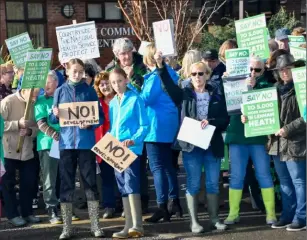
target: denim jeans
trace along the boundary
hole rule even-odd
[[[295,223],[306,224],[306,160],[294,161],[280,161],[279,156],[273,156],[276,171],[278,176],[280,180],[280,185],[282,201],[282,213],[280,219],[290,223],[292,222]]]
[[[102,207],[105,208],[114,208],[116,207],[116,203],[115,188],[116,182],[114,170],[110,165],[103,160],[102,161],[99,165],[101,172],[100,174],[102,181],[101,189],[102,193]]]
[[[239,144],[241,145],[234,144],[230,144],[229,149],[230,155],[231,169],[230,188],[239,190],[243,189],[244,185],[244,179],[246,174],[246,170],[249,158],[251,158],[254,166],[256,177],[261,188],[269,188],[273,187],[273,183],[272,178],[270,171],[270,158],[265,149],[265,145],[251,145]]]
[[[195,146],[192,152],[183,152],[183,161],[184,167],[187,173],[187,193],[191,195],[195,195],[199,193],[201,184],[201,180],[202,168],[204,166],[205,173],[205,177],[206,193],[211,194],[219,194],[219,180],[221,164],[221,159],[214,157],[210,148],[206,150],[196,147]]]
[[[140,156],[138,156],[138,158],[127,168],[121,173],[114,169],[116,179],[119,190],[122,196],[122,197],[126,197],[130,194],[140,194]]]

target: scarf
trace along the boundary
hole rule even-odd
[[[281,96],[285,95],[286,94],[292,89],[294,88],[294,84],[292,80],[291,82],[290,82],[283,84],[279,84],[278,86],[278,90]]]

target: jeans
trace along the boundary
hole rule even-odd
[[[36,167],[40,167],[39,166],[36,159],[33,159],[25,161],[4,158],[6,172],[3,176],[2,181],[3,194],[4,202],[4,208],[7,218],[10,219],[20,216],[17,209],[18,205],[16,197],[15,187],[16,183],[16,170],[19,170],[20,183],[19,200],[20,208],[22,217],[27,217],[33,215],[32,204],[33,198],[37,188],[36,184],[37,182],[37,175],[32,173],[37,171]]]
[[[280,185],[282,201],[282,213],[280,219],[290,223],[292,222],[295,223],[306,224],[306,160],[294,161],[280,161],[279,156],[273,156],[276,171],[280,181]]]
[[[178,192],[178,185],[176,171],[173,165],[172,160],[172,154],[171,143],[165,143],[147,142],[146,146],[149,162],[150,169],[153,175],[155,188],[157,197],[157,204],[163,204],[168,202],[168,198],[172,199],[176,199],[179,197]]]
[[[115,208],[116,206],[115,187],[115,182],[116,184],[114,169],[107,163],[103,160],[102,161],[99,165],[100,167],[101,173],[100,173],[102,181],[102,207],[105,208]]]
[[[69,202],[67,203],[72,203],[74,199],[75,184],[75,180],[77,164],[78,163],[80,171],[81,179],[83,182],[86,196],[88,201],[99,201],[99,193],[97,189],[96,176],[96,163],[95,154],[90,150],[81,150],[75,149],[73,150],[60,150],[60,158],[59,162],[60,170],[61,181],[60,194],[60,199],[62,203]]]
[[[234,144],[230,144],[229,148],[230,154],[231,169],[230,188],[239,190],[243,189],[244,185],[244,179],[246,174],[246,170],[249,158],[252,160],[255,170],[256,177],[261,188],[269,188],[273,187],[273,183],[272,178],[270,171],[270,160],[269,156],[266,152],[264,145],[249,145],[239,144],[241,145]]]
[[[121,173],[114,169],[116,179],[119,190],[122,196],[122,197],[126,197],[130,194],[140,194],[140,157],[138,157],[132,164]]]
[[[187,173],[187,189],[186,193],[192,195],[196,195],[200,192],[201,182],[202,168],[204,165],[205,174],[205,178],[206,192],[209,194],[219,194],[219,180],[221,164],[221,159],[214,157],[210,148],[208,150],[204,150],[195,146],[191,152],[183,152],[183,161],[184,167]]]
[[[144,146],[143,152],[140,158],[140,190],[142,199],[149,199],[148,186],[147,166],[147,156],[146,147]]]
[[[51,158],[49,155],[50,150],[43,150],[38,152],[40,163],[42,173],[43,195],[44,200],[46,207],[46,208],[55,207],[59,204],[58,199],[56,196],[56,184],[58,172],[58,159]]]

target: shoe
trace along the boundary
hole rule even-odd
[[[99,201],[88,201],[87,203],[89,216],[91,224],[91,233],[94,237],[98,238],[99,237],[104,237],[105,235],[102,229],[100,229],[99,224]]]
[[[139,238],[144,236],[144,231],[142,221],[142,213],[141,198],[140,194],[130,194],[128,197],[129,201],[132,219],[132,223],[133,223],[131,228],[129,228],[128,233],[129,237],[135,238]]]
[[[19,217],[14,217],[16,218],[9,219],[9,222],[16,227],[21,227],[26,225],[27,223],[23,218]]]
[[[61,224],[63,223],[62,219],[58,216],[57,209],[55,206],[54,208],[52,207],[50,208],[48,208],[48,212],[49,220],[50,224]]]
[[[131,211],[130,205],[128,197],[123,197],[122,199],[124,211],[125,213],[125,225],[123,230],[119,232],[113,233],[112,237],[120,239],[129,238],[129,229],[132,228],[133,225]]]
[[[34,215],[30,215],[30,216],[24,218],[25,221],[29,223],[34,224],[41,222],[40,218],[38,217],[32,216]]]
[[[158,208],[153,215],[149,218],[145,219],[145,222],[156,223],[160,220],[163,219],[163,222],[170,222],[170,215],[168,211],[167,204],[165,203],[163,204],[158,204]]]
[[[104,210],[103,219],[108,219],[113,218],[115,211],[115,209],[113,208],[105,208]]]
[[[287,228],[290,224],[291,226],[291,222],[286,222],[282,220],[279,220],[279,221],[271,225],[273,226],[270,226],[274,229],[278,229]]]
[[[228,227],[224,224],[220,222],[218,215],[219,207],[219,198],[218,194],[208,194],[207,192],[207,203],[208,207],[207,209],[212,226],[214,228],[217,230],[225,231]]]
[[[204,228],[199,224],[198,219],[198,215],[197,217],[198,211],[198,203],[199,199],[198,195],[193,196],[188,194],[186,194],[187,205],[190,217],[190,228],[192,233],[200,233],[204,232]]]
[[[306,230],[306,224],[293,223],[289,225],[286,229],[287,231],[294,232],[305,230]]]
[[[232,189],[230,187],[229,192],[229,208],[230,208],[228,217],[224,220],[224,224],[229,225],[231,225],[239,222],[240,221],[239,212],[240,208],[240,204],[242,197],[242,190]]]
[[[122,218],[125,218],[125,211],[123,211],[121,215]]]
[[[72,214],[73,210],[72,209],[72,203],[61,203],[61,212],[63,220],[63,229],[61,234],[59,238],[60,240],[69,239],[72,237]]]
[[[171,199],[169,202],[168,206],[168,210],[170,214],[170,217],[175,214],[177,218],[182,218],[183,216],[183,214],[182,207],[181,207],[179,198],[175,199]]]
[[[274,188],[262,188],[261,190],[263,201],[265,207],[266,213],[266,223],[269,225],[271,225],[277,222],[275,211],[275,195]]]

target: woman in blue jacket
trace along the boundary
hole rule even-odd
[[[146,47],[143,59],[144,62],[151,71],[150,73],[144,76],[144,83],[140,95],[144,101],[150,123],[150,131],[145,139],[147,152],[149,160],[149,165],[154,178],[155,189],[157,197],[158,209],[153,215],[153,216],[144,220],[148,222],[158,222],[161,218],[165,221],[169,221],[172,214],[183,216],[178,195],[178,187],[176,171],[172,163],[172,151],[171,147],[177,133],[179,125],[178,109],[166,89],[159,75],[159,69],[163,67],[167,69],[171,79],[177,86],[179,77],[175,71],[166,65],[163,66],[161,56],[155,49],[154,44],[151,44]],[[168,204],[168,200],[170,199],[169,207]],[[158,68],[156,68],[156,64],[158,64]]]
[[[140,192],[140,159],[143,150],[144,140],[148,132],[149,124],[143,100],[133,91],[127,88],[127,76],[124,70],[120,68],[114,68],[111,72],[109,78],[112,87],[117,94],[111,101],[109,105],[110,133],[138,156],[138,158],[126,169],[121,173],[115,170],[115,174],[119,189],[122,196],[125,218],[125,226],[122,231],[112,234],[114,238],[143,237],[144,233],[142,222],[142,212]]]
[[[72,217],[72,204],[74,197],[75,182],[76,168],[78,163],[88,203],[88,209],[91,222],[91,233],[96,237],[101,237],[105,235],[99,227],[99,195],[96,183],[96,167],[95,154],[90,150],[95,144],[95,128],[103,123],[104,116],[101,108],[99,104],[99,124],[91,126],[83,124],[79,126],[65,127],[60,127],[60,138],[59,142],[60,156],[59,164],[61,183],[60,191],[61,209],[63,220],[63,231],[59,239],[69,239],[72,235],[72,229],[71,225]],[[68,80],[59,88],[56,91],[54,95],[53,110],[50,119],[52,123],[59,123],[59,104],[77,102],[98,101],[97,95],[94,89],[85,82],[83,78],[84,72],[84,63],[79,59],[71,59],[67,64],[67,70]]]

